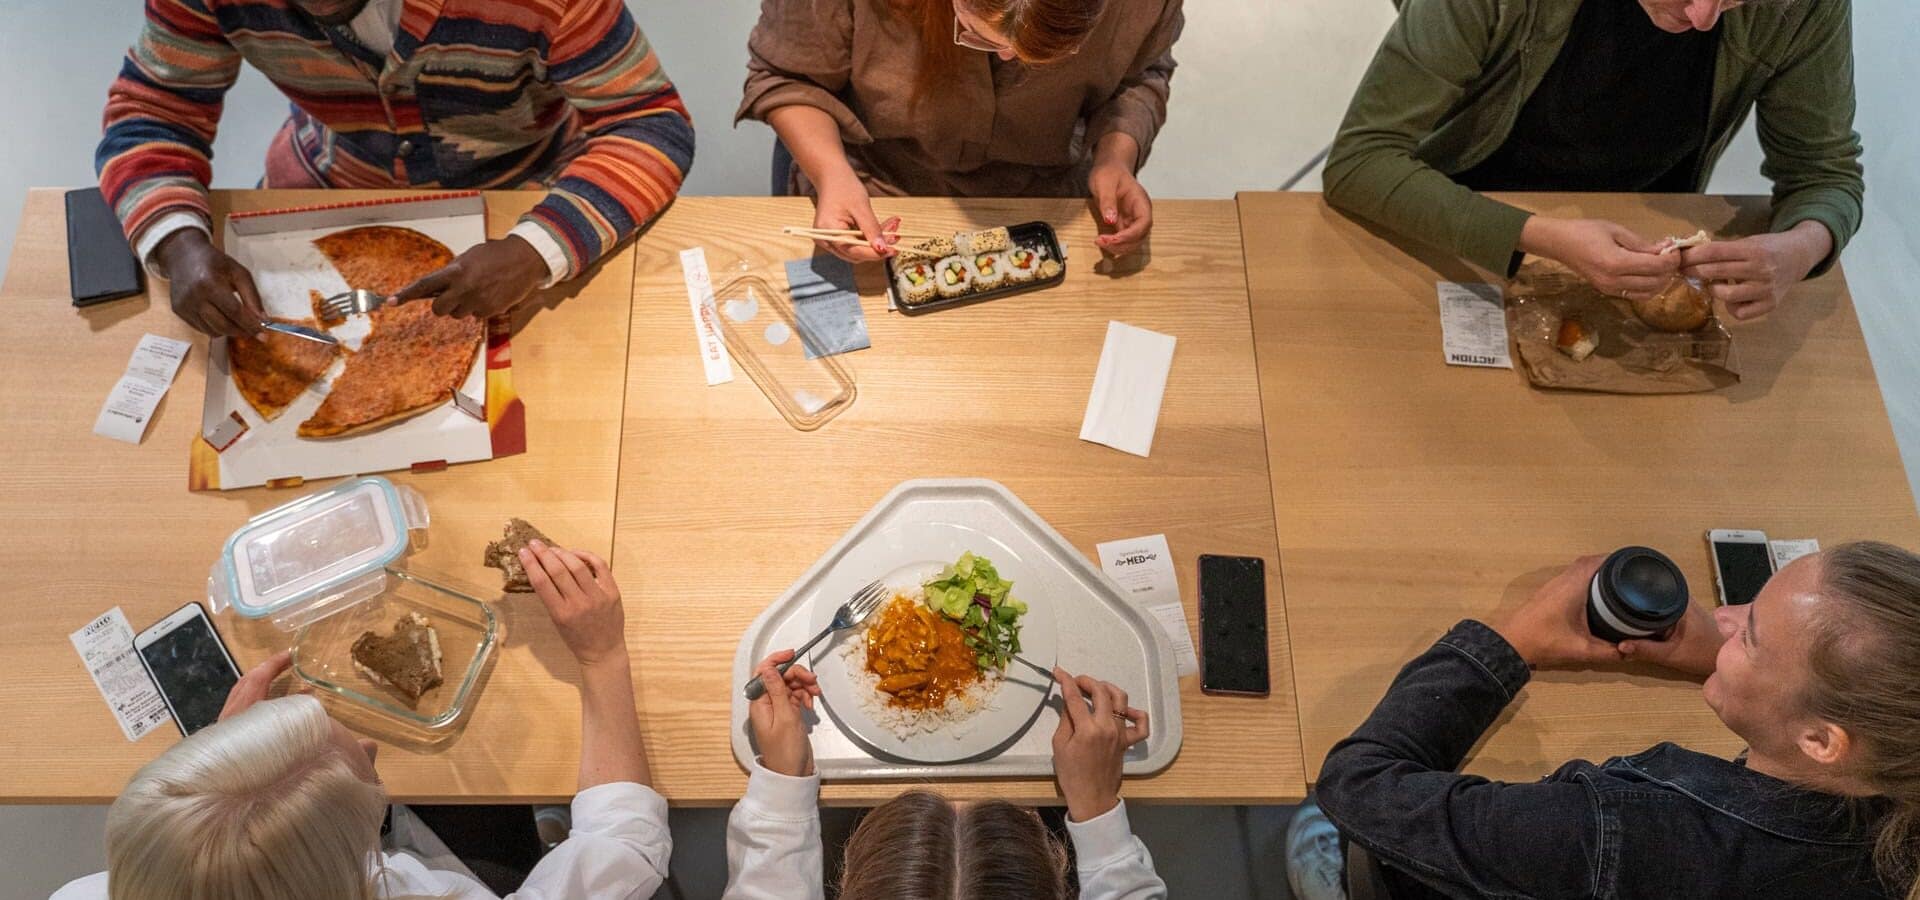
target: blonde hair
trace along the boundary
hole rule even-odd
[[[1893,808],[1880,823],[1873,855],[1882,876],[1907,900],[1920,900],[1920,721],[1920,692],[1912,687],[1920,677],[1920,555],[1885,543],[1859,542],[1839,546],[1822,553],[1822,580],[1826,597],[1836,605],[1836,614],[1814,628],[1809,658],[1811,674],[1806,700],[1814,714],[1845,729],[1862,753],[1856,775],[1892,802]]]
[[[379,850],[379,831],[388,800],[382,787],[363,780],[331,738],[332,723],[318,700],[308,696],[291,696],[259,703],[184,740],[138,772],[109,810],[106,837],[109,866],[109,895],[116,900],[183,900],[212,897],[240,900],[370,900],[375,894],[371,868]]]

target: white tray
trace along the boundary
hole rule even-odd
[[[1003,485],[985,479],[922,479],[900,483],[747,628],[737,649],[731,682],[731,743],[737,762],[749,769],[755,756],[741,687],[752,675],[752,666],[774,650],[794,647],[811,637],[811,608],[833,568],[854,547],[873,534],[901,524],[934,521],[962,524],[982,532],[1028,560],[1028,576],[1015,585],[1016,594],[1048,596],[1058,611],[1057,661],[1065,669],[1111,681],[1126,691],[1132,704],[1149,712],[1153,732],[1146,742],[1129,750],[1122,771],[1134,775],[1156,772],[1173,761],[1182,741],[1179,693],[1170,644],[1157,622]],[[827,780],[898,780],[971,777],[1044,776],[1052,772],[1051,738],[1060,718],[1057,692],[1025,733],[998,757],[946,765],[923,765],[876,759],[838,728],[830,716],[808,715],[817,769]]]

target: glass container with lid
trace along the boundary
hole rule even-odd
[[[208,578],[208,602],[214,613],[230,608],[242,618],[268,620],[280,630],[294,632],[293,668],[339,716],[361,730],[402,741],[450,733],[470,707],[503,629],[493,609],[470,593],[393,567],[425,544],[429,513],[419,492],[375,475],[348,480],[255,516],[231,535]],[[355,649],[367,641],[370,655],[381,642],[395,640],[395,625],[416,616],[425,620],[440,683],[412,699],[377,681],[356,656]]]

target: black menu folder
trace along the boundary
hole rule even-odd
[[[142,272],[116,216],[106,203],[98,187],[66,192],[65,199],[71,293],[74,306],[82,307],[139,293],[143,291]]]

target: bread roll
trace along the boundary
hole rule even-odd
[[[1634,297],[1631,302],[1636,316],[1655,330],[1678,333],[1694,331],[1705,325],[1712,313],[1711,300],[1699,283],[1683,276],[1675,275],[1661,292],[1651,297]]]

